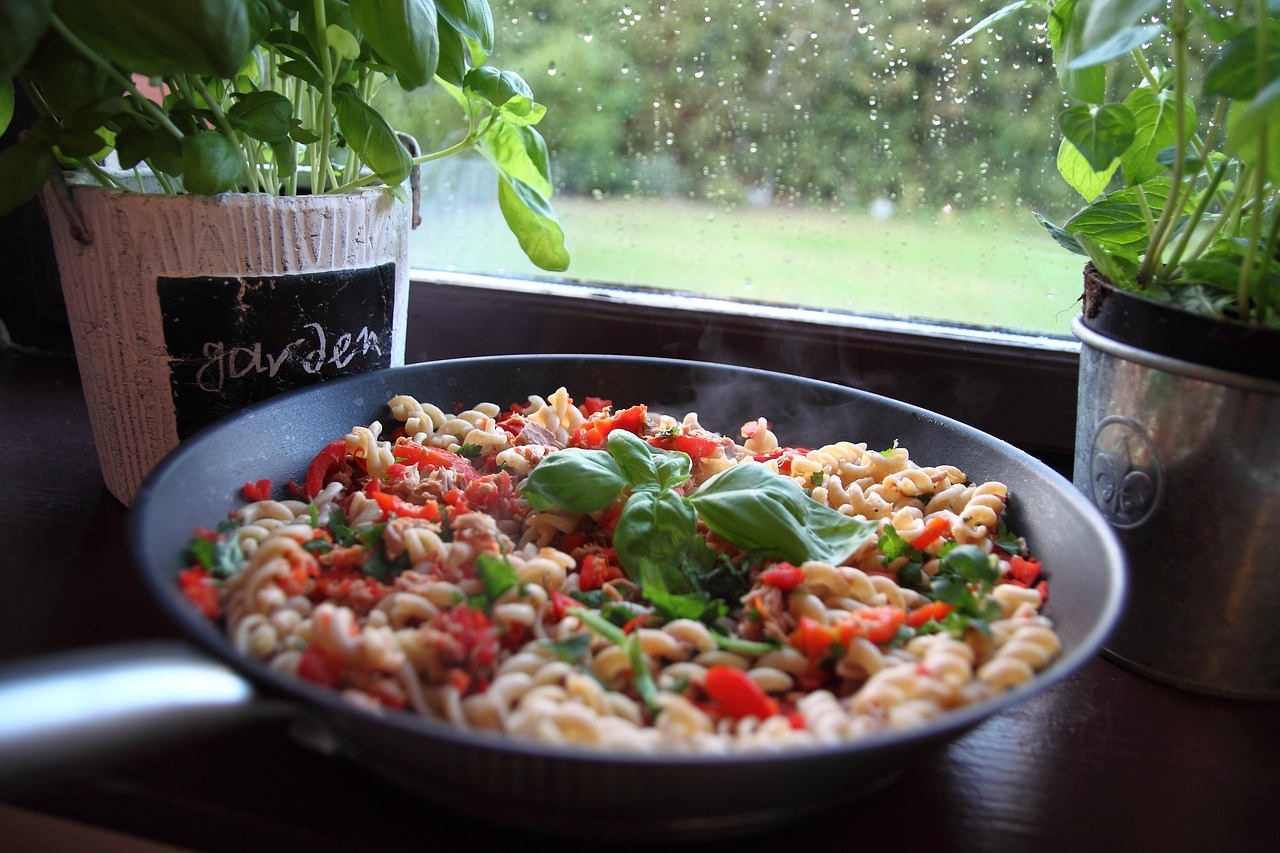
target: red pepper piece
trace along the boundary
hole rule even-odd
[[[730,666],[716,665],[707,670],[704,687],[709,697],[716,701],[725,713],[735,718],[754,717],[762,720],[780,713],[778,702],[766,694],[760,686],[743,671]]]

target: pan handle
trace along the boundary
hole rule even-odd
[[[0,793],[38,777],[54,776],[99,765],[108,760],[256,718],[280,715],[289,707],[286,703],[255,699],[254,686],[231,669],[174,640],[92,649],[26,661],[0,669]]]

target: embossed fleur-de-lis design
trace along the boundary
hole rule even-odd
[[[1112,523],[1120,527],[1135,527],[1144,522],[1152,513],[1159,496],[1159,464],[1150,440],[1138,424],[1123,418],[1108,418],[1103,421],[1095,434],[1094,449],[1090,471],[1094,503]],[[1110,431],[1109,449],[1101,449],[1103,431]],[[1140,456],[1150,460],[1145,464],[1134,459]],[[1142,447],[1136,454],[1135,444]]]
[[[1156,492],[1154,480],[1147,472],[1132,469],[1128,456],[1103,451],[1095,456],[1093,462],[1093,478],[1095,502],[1108,518],[1117,523],[1129,525],[1140,521],[1149,509]]]

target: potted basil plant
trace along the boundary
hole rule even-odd
[[[569,263],[562,231],[549,202],[552,191],[546,145],[534,127],[546,112],[519,74],[487,64],[496,47],[488,0],[22,0],[0,0],[0,130],[11,124],[15,102],[29,104],[33,120],[8,134],[17,140],[0,153],[0,212],[40,195],[50,222],[65,300],[107,487],[126,504],[149,469],[184,436],[258,398],[334,376],[403,363],[408,296],[408,240],[417,170],[442,157],[474,149],[496,166],[501,211],[528,256],[543,269],[563,270]],[[428,152],[393,128],[377,107],[376,93],[389,84],[411,91],[436,85],[452,95],[455,138]]]
[[[999,9],[955,40],[966,41],[1027,7],[1046,15],[1054,66],[1068,102],[1057,119],[1061,138],[1057,169],[1086,203],[1058,225],[1039,217],[1056,241],[1087,259],[1082,313],[1072,328],[1082,343],[1074,480],[1112,522],[1128,550],[1133,582],[1127,614],[1106,648],[1114,658],[1161,681],[1210,694],[1280,699],[1280,558],[1262,543],[1280,539],[1280,184],[1280,2],[1249,0],[1226,8],[1198,0],[1061,0],[1051,5],[1022,0]]]

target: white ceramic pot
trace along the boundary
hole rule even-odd
[[[127,505],[152,467],[181,440],[207,424],[254,401],[307,384],[372,369],[403,364],[408,296],[410,207],[381,187],[340,195],[278,197],[264,194],[225,194],[211,197],[152,195],[78,186],[70,188],[70,205],[50,189],[44,195],[71,329],[103,475],[110,492]]]

